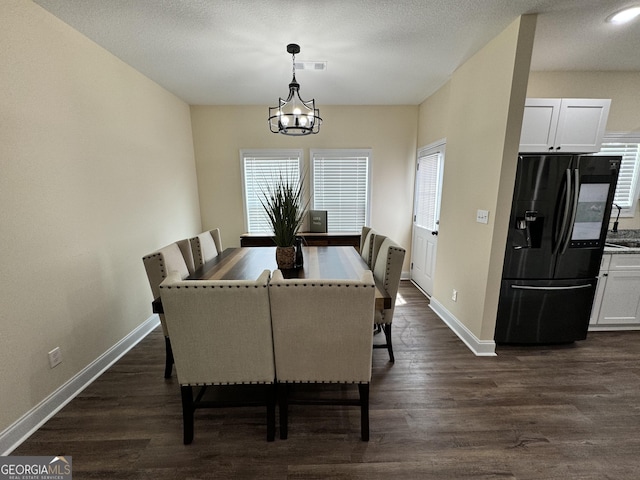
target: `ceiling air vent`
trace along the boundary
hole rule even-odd
[[[327,66],[327,61],[296,61],[295,66],[296,70],[314,70],[319,71],[326,70]]]

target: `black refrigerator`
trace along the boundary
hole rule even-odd
[[[503,270],[495,333],[495,343],[532,344],[568,343],[586,338],[599,269],[606,236],[621,158],[609,156],[520,154],[518,163]]]

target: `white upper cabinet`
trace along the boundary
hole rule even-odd
[[[541,153],[546,152],[563,153],[593,153],[599,151],[605,131],[611,100],[607,99],[578,99],[526,98],[520,142],[520,152],[527,153]]]

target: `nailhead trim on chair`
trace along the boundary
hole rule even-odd
[[[358,288],[359,287],[366,287],[375,288],[375,285],[369,285],[365,284],[355,285],[333,284],[334,283],[324,284],[325,283],[317,284],[313,283],[307,284],[308,283],[298,284],[291,284],[287,283],[283,284],[275,283],[271,283],[270,286],[273,287],[307,287],[309,286],[314,287],[318,286],[323,287],[325,286],[330,287],[334,286],[347,288],[350,287]]]
[[[388,275],[390,267],[390,260],[388,256],[387,261],[387,270],[386,268],[387,275],[385,275],[385,289],[388,285]],[[398,252],[405,252],[406,254],[406,250],[392,246],[389,246],[389,250],[394,250]]]
[[[198,256],[199,257],[198,259],[201,265],[205,263],[203,257],[200,240],[198,237],[195,237],[195,240],[197,248]]]
[[[203,383],[191,383],[179,384],[182,386],[213,386],[236,385],[273,385],[276,381],[249,381],[245,382],[223,382],[209,383],[211,382]]]
[[[152,254],[143,257],[143,261],[147,259],[150,259],[156,257],[160,257],[160,262],[159,266],[161,270],[162,277],[163,279],[167,277],[167,274],[164,262],[164,256],[159,253],[160,252]]]
[[[278,383],[301,384],[368,384],[371,382],[361,381],[335,381],[331,380],[327,381],[309,381],[291,380],[287,380],[277,379]]]
[[[193,288],[191,289],[204,288],[202,289],[211,288],[213,289],[218,288],[239,288],[267,288],[269,285],[160,285],[159,289],[169,289],[174,288],[178,289],[182,288],[186,289]]]

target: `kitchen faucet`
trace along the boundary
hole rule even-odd
[[[619,216],[620,218],[621,207],[615,203],[611,204],[616,207],[618,210],[616,218],[613,225],[612,232],[618,232]]]

